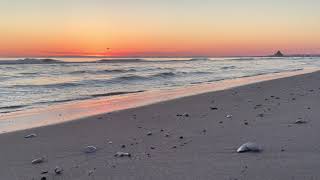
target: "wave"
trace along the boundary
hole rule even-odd
[[[38,75],[38,73],[26,72],[22,72],[24,73],[20,73],[18,74],[25,75]]]
[[[180,71],[182,72],[162,72],[144,76],[143,75],[127,74],[123,76],[116,77],[108,79],[99,79],[89,80],[85,80],[78,82],[84,85],[94,84],[92,85],[101,84],[105,84],[112,83],[110,84],[119,83],[125,83],[143,81],[150,81],[160,79],[169,78],[167,79],[172,78],[180,76],[192,75],[193,74],[197,75],[200,74],[200,75],[207,74],[211,74],[211,72],[198,72],[200,71],[192,72],[184,72]]]
[[[95,62],[102,63],[129,63],[140,62],[144,62],[148,60],[142,59],[102,59]]]
[[[108,69],[104,70],[94,71],[85,70],[75,71],[68,73],[71,74],[101,74],[116,73],[124,73],[135,72],[138,70],[132,69]]]
[[[135,93],[145,92],[142,90],[140,91],[127,91],[113,92],[108,93],[98,94],[91,95],[91,97],[97,98],[98,97],[115,96],[118,95],[130,94]]]
[[[229,58],[231,59],[227,58],[223,60],[239,61],[249,61],[258,60],[255,58]]]
[[[211,59],[209,58],[201,57],[203,58],[192,58],[186,61],[207,61]]]
[[[68,102],[77,101],[90,99],[90,97],[79,97],[81,98],[66,99],[59,100],[47,101],[43,101],[35,103],[33,104],[40,104],[38,105],[45,104],[60,103],[64,103]]]
[[[285,59],[289,57],[243,57],[241,58],[226,58],[222,60],[240,61],[247,61],[262,60],[270,60]]]
[[[53,59],[45,59],[29,58],[24,58],[26,59],[10,60],[6,60],[0,61],[0,65],[15,64],[51,64],[62,63],[66,63],[64,62],[59,60]]]
[[[202,57],[198,57],[200,58],[195,58],[187,59],[183,60],[179,59],[161,60],[150,60],[138,58],[136,59],[104,59],[96,61],[96,62],[101,63],[131,63],[148,62],[152,63],[165,62],[182,62],[199,61],[206,61],[210,60],[210,58]]]
[[[0,114],[7,114],[19,111],[21,111],[27,107],[29,106],[26,105],[14,105],[10,106],[6,106],[0,107]]]
[[[153,78],[160,77],[164,78],[176,76],[177,74],[178,73],[170,72],[161,72],[163,73],[159,73],[149,76],[149,77]]]
[[[73,87],[81,85],[82,84],[76,83],[54,83],[52,84],[33,85],[15,85],[9,87],[18,88],[62,88]]]
[[[123,76],[115,78],[113,78],[113,80],[120,81],[132,81],[145,80],[149,79],[148,77],[136,75],[129,75],[127,76]]]
[[[220,68],[224,70],[231,69],[236,69],[238,67],[234,66],[225,66],[223,67]]]
[[[11,106],[6,106],[0,107],[0,110],[4,110],[13,109],[17,109],[26,107],[26,105],[13,105]]]
[[[148,77],[155,78],[166,78],[178,76],[194,75],[198,75],[211,74],[211,72],[199,71],[187,72],[183,71],[179,71],[177,72],[166,72],[158,73],[150,76]]]

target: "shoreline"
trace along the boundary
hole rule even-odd
[[[320,113],[317,109],[320,105],[320,71],[255,83],[224,90],[205,93],[139,107],[98,115],[58,124],[8,133],[0,134],[0,144],[5,145],[1,147],[0,175],[1,179],[40,179],[44,177],[48,180],[73,179],[82,180],[129,179],[159,179],[186,180],[190,179],[261,180],[279,179],[283,180],[302,179],[320,179],[320,174],[317,169],[320,165],[320,148],[319,143]],[[261,153],[236,153],[237,148],[242,144],[247,142],[256,142],[263,148]],[[88,146],[95,146],[98,151],[88,154],[83,151]],[[132,157],[114,157],[118,152],[130,153]],[[46,160],[38,164],[32,164],[32,160],[42,157]],[[56,166],[63,169],[62,174],[56,174],[54,170]],[[32,133],[38,136],[31,138],[23,138]],[[305,123],[295,123],[299,120]]]
[[[108,113],[126,110],[128,109],[137,108],[182,98],[213,92],[221,91],[248,85],[261,82],[284,78],[316,72],[320,70],[317,68],[311,68],[309,69],[280,72],[239,78],[222,80],[208,83],[195,84],[168,90],[157,90],[126,94],[124,95],[85,100],[49,106],[44,108],[37,108],[29,110],[19,111],[8,114],[4,114],[0,116],[0,134],[36,128],[45,126],[49,126],[77,120]]]

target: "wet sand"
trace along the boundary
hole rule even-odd
[[[319,142],[320,116],[320,72],[268,81],[216,92],[211,92],[112,113],[108,113],[65,123],[10,133],[0,135],[1,152],[0,171],[1,179],[15,180],[36,179],[74,179],[78,180],[133,179],[169,179],[180,180],[191,179],[262,180],[279,179],[283,180],[320,179],[320,146]],[[256,142],[264,149],[259,153],[236,153],[236,149],[242,144],[249,141]],[[84,148],[90,145],[97,147],[97,151],[89,154],[84,152]],[[116,152],[129,152],[132,157],[115,157]],[[31,164],[32,159],[45,157],[45,161],[39,164]],[[56,166],[63,168],[63,172],[59,174],[53,173]],[[23,138],[32,132],[38,136],[31,138]],[[305,123],[296,124],[298,120]]]

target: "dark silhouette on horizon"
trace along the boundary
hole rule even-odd
[[[277,57],[284,57],[284,54],[279,50],[272,56]]]

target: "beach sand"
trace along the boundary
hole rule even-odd
[[[125,180],[136,179],[163,179],[184,180],[188,179],[251,180],[283,180],[320,179],[320,146],[319,142],[320,116],[320,72],[257,83],[222,91],[206,93],[136,108],[91,117],[55,125],[20,131],[0,135],[1,152],[0,171],[0,180],[38,180],[43,179],[90,180],[121,179]],[[258,143],[262,147],[263,151],[259,153],[236,153],[237,148],[242,144],[250,141]],[[97,147],[97,151],[93,153],[84,153],[84,148],[90,145]],[[118,151],[131,153],[131,157],[114,157]],[[31,160],[45,156],[45,162],[38,164],[32,164]],[[63,172],[58,175],[53,172],[56,166],[63,168]],[[28,138],[23,137],[34,132],[38,137]],[[296,120],[306,121],[301,124],[295,124]]]

